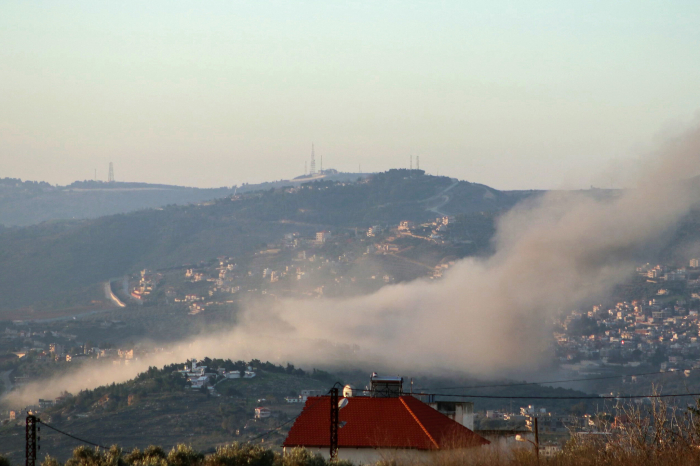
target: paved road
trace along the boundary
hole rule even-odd
[[[125,305],[113,292],[111,288],[111,280],[108,280],[108,281],[104,283],[104,290],[106,298],[107,299],[111,300],[116,306],[121,307],[125,307]]]
[[[451,185],[446,188],[441,192],[435,196],[432,197],[425,201],[429,202],[433,200],[441,199],[441,202],[435,206],[428,209],[427,210],[431,211],[441,216],[448,216],[448,214],[440,210],[443,207],[450,201],[450,197],[447,193],[452,189],[459,184],[459,180],[455,179]]]

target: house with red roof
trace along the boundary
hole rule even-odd
[[[408,457],[419,460],[426,459],[439,451],[479,447],[491,443],[467,428],[414,397],[405,395],[393,397],[356,397],[340,398],[338,441],[338,458],[358,464],[366,464],[389,458]],[[308,397],[305,407],[294,423],[283,445],[286,450],[297,447],[303,447],[326,457],[330,456],[331,397]]]

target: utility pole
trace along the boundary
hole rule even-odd
[[[33,414],[28,414],[26,420],[26,466],[36,466],[37,446],[37,425],[38,420]]]
[[[535,441],[535,445],[537,461],[537,462],[539,466],[540,457],[539,450],[539,441],[538,422],[538,418],[536,415],[534,418],[534,425]]]
[[[334,461],[337,460],[338,448],[338,435],[339,413],[339,392],[337,387],[333,387],[330,392],[330,402],[331,406],[330,417],[330,461]]]

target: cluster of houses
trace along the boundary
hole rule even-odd
[[[700,368],[700,319],[697,309],[689,308],[689,300],[685,298],[667,300],[669,291],[660,286],[656,298],[617,303],[614,308],[606,309],[601,306],[595,306],[588,312],[575,311],[566,316],[561,323],[562,331],[555,333],[560,361],[566,368],[582,372],[589,372],[603,366],[635,366],[646,363],[656,365],[663,371],[689,371]],[[684,269],[674,269],[658,265],[652,267],[647,264],[637,270],[655,284],[653,276],[672,281],[686,280],[690,299],[700,299],[700,284],[695,280],[688,280],[688,271]],[[697,286],[698,292],[691,291]],[[694,259],[691,264],[698,262]]]
[[[396,229],[399,235],[413,236],[419,238],[443,243],[445,239],[445,235],[448,230],[448,226],[456,220],[453,216],[442,216],[437,218],[433,221],[417,225],[410,221],[401,221]]]
[[[211,370],[206,366],[199,363],[196,359],[192,359],[185,365],[183,369],[177,372],[183,375],[190,384],[190,389],[195,390],[200,390],[204,387],[213,394],[216,394],[214,386],[218,380],[231,379],[249,379],[253,378],[257,375],[249,365],[246,370],[239,370],[227,371],[221,367],[216,370]]]
[[[321,396],[324,392],[321,390],[314,390],[309,389],[305,390],[301,390],[299,397],[285,397],[285,402],[290,404],[299,403],[306,403],[309,397],[316,396]]]
[[[162,274],[152,272],[144,268],[139,274],[134,282],[130,284],[130,293],[131,297],[140,302],[151,294],[152,294],[158,283],[163,278]]]
[[[407,220],[393,226],[383,225],[374,225],[365,230],[365,236],[357,228],[353,239],[363,241],[363,236],[374,238],[363,253],[349,250],[338,257],[325,257],[313,251],[329,242],[345,244],[352,238],[352,234],[342,233],[336,234],[327,230],[318,231],[311,237],[303,237],[298,233],[285,233],[278,244],[270,244],[254,254],[253,262],[267,264],[252,266],[243,271],[232,257],[220,256],[216,265],[202,262],[198,266],[186,268],[184,276],[187,283],[207,283],[197,291],[185,291],[177,285],[165,286],[165,297],[170,302],[187,305],[190,315],[196,315],[211,307],[231,305],[234,301],[234,294],[241,292],[255,292],[264,294],[268,292],[265,282],[274,283],[286,278],[302,282],[323,269],[328,269],[327,273],[320,274],[326,277],[342,274],[342,264],[354,262],[359,255],[401,254],[402,249],[394,240],[406,236],[414,237],[434,243],[445,244],[449,226],[454,223],[454,216],[441,216],[432,221],[417,225]],[[144,269],[139,275],[132,277],[133,289],[142,299],[153,290],[161,278]],[[455,261],[447,261],[436,266],[432,278],[439,278]],[[323,295],[324,289],[322,285],[305,292],[311,296]],[[287,262],[278,258],[281,252],[297,250]],[[383,279],[385,283],[392,283],[396,280],[391,275],[370,277],[366,279]],[[342,276],[333,278],[342,281]]]
[[[91,344],[90,342],[74,347],[68,348],[67,345],[55,342],[49,343],[47,349],[42,341],[35,344],[41,346],[14,353],[21,359],[30,351],[34,351],[35,358],[40,361],[56,361],[75,362],[86,359],[111,359],[115,365],[128,364],[132,361],[138,359],[138,354],[134,348],[126,349],[100,348]]]

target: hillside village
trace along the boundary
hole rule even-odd
[[[637,283],[634,300],[618,302],[612,307],[597,305],[587,312],[576,310],[562,317],[554,334],[557,344],[557,351],[562,367],[582,375],[596,374],[604,367],[629,367],[649,366],[664,371],[679,371],[689,375],[691,371],[700,369],[700,272],[698,259],[691,259],[687,267],[676,267],[661,264],[655,265],[645,264],[637,268],[637,276],[632,281]]]
[[[146,270],[130,277],[123,284],[129,292],[128,296],[113,283],[113,289],[140,312],[171,307],[182,308],[191,319],[232,303],[246,293],[274,296],[318,296],[334,293],[334,283],[368,283],[377,288],[406,277],[397,266],[395,274],[368,271],[363,276],[352,265],[367,258],[400,259],[430,278],[438,281],[454,260],[439,260],[420,266],[400,256],[425,244],[438,248],[449,248],[463,240],[455,240],[452,233],[459,220],[441,216],[432,222],[415,226],[405,221],[397,225],[347,232],[321,231],[309,238],[291,234],[248,257],[238,259],[223,257],[207,263],[154,272]],[[587,312],[576,310],[562,315],[555,326],[553,337],[560,373],[583,379],[603,376],[658,372],[660,384],[681,383],[664,377],[663,373],[677,373],[689,384],[699,383],[700,352],[698,319],[700,272],[697,259],[692,259],[687,267],[642,264],[623,292],[638,298],[618,302],[612,306],[597,305]],[[20,359],[6,360],[5,367],[14,368],[7,379],[14,388],[94,359],[106,364],[127,365],[154,352],[166,351],[163,346],[118,346],[102,341],[85,341],[84,337],[58,330],[49,330],[50,325],[13,322],[0,337],[0,344]],[[565,408],[554,406],[496,408],[493,404],[484,403],[476,409],[475,424],[495,428],[514,427],[526,428],[528,417],[535,413],[544,414],[542,429],[563,433],[571,429],[591,429],[595,425],[590,408]],[[236,379],[251,379],[257,376],[255,369],[247,364],[211,371],[191,360],[188,366],[180,369],[190,391],[205,392],[215,397],[227,394],[220,389]],[[646,392],[652,378],[629,377],[590,387],[602,394]],[[304,393],[281,395],[277,402],[292,405],[305,402]],[[126,323],[104,320],[99,325],[107,331],[115,331]],[[36,406],[48,406],[52,401],[41,400]]]
[[[440,210],[448,198],[427,204],[433,216],[423,219],[349,223],[319,228],[305,222],[283,219],[284,230],[266,231],[266,240],[240,253],[160,268],[154,267],[105,282],[104,293],[112,308],[75,319],[6,321],[0,337],[0,371],[4,390],[21,389],[24,385],[76,369],[85,364],[130,365],[155,353],[168,351],[166,343],[187,336],[188,329],[231,322],[242,299],[341,297],[368,294],[385,286],[415,279],[440,280],[461,257],[488,254],[496,212],[481,211],[448,215]],[[700,309],[700,270],[697,258],[684,264],[639,265],[636,276],[614,293],[619,300],[562,313],[555,323],[551,342],[556,358],[551,369],[562,378],[593,379],[574,388],[602,395],[648,393],[650,384],[669,388],[700,385],[700,354],[698,316]],[[79,393],[38,400],[31,406],[7,406],[0,417],[9,433],[29,413],[39,413],[72,427],[109,418],[140,419],[143,406],[154,412],[179,435],[194,435],[196,445],[210,445],[228,438],[251,439],[298,415],[310,398],[324,394],[337,379],[322,371],[305,372],[289,364],[285,367],[259,362],[192,360],[167,370],[166,384],[152,392],[130,388],[96,397]],[[463,398],[460,409],[470,412],[468,427],[497,442],[513,442],[514,435],[529,435],[536,417],[543,437],[542,448],[554,454],[573,433],[603,432],[615,421],[617,412],[611,405],[573,402],[504,401]],[[540,386],[523,389],[516,383],[495,389],[479,389],[485,381],[469,381],[473,392],[524,396],[585,394],[568,388]],[[356,186],[345,181],[277,189],[284,195],[302,195]],[[220,204],[258,201],[274,194],[234,195],[223,201],[202,204],[201,208],[220,208]],[[221,416],[220,426],[203,427],[194,421],[203,414]],[[174,414],[183,402],[193,419],[175,421]],[[282,446],[287,427],[269,437],[270,445]],[[344,374],[344,380],[365,388],[363,376]],[[436,399],[435,404],[455,410],[454,398]],[[456,385],[454,380],[433,381],[435,387]],[[151,343],[133,343],[146,336]],[[440,189],[451,188],[447,179]],[[613,380],[594,382],[599,377]]]
[[[408,220],[396,225],[374,225],[366,229],[323,230],[308,238],[298,233],[286,233],[278,243],[267,243],[265,248],[240,258],[225,257],[191,266],[184,265],[174,270],[152,272],[147,269],[126,279],[124,285],[120,282],[112,283],[114,293],[126,302],[142,305],[167,304],[188,306],[192,316],[212,307],[231,305],[239,294],[249,293],[278,296],[306,296],[339,295],[354,287],[365,292],[375,290],[384,285],[422,277],[439,278],[454,262],[464,252],[462,248],[469,247],[472,241],[463,237],[456,222],[466,220],[444,215],[431,222],[415,225]],[[363,268],[369,262],[374,264]]]

